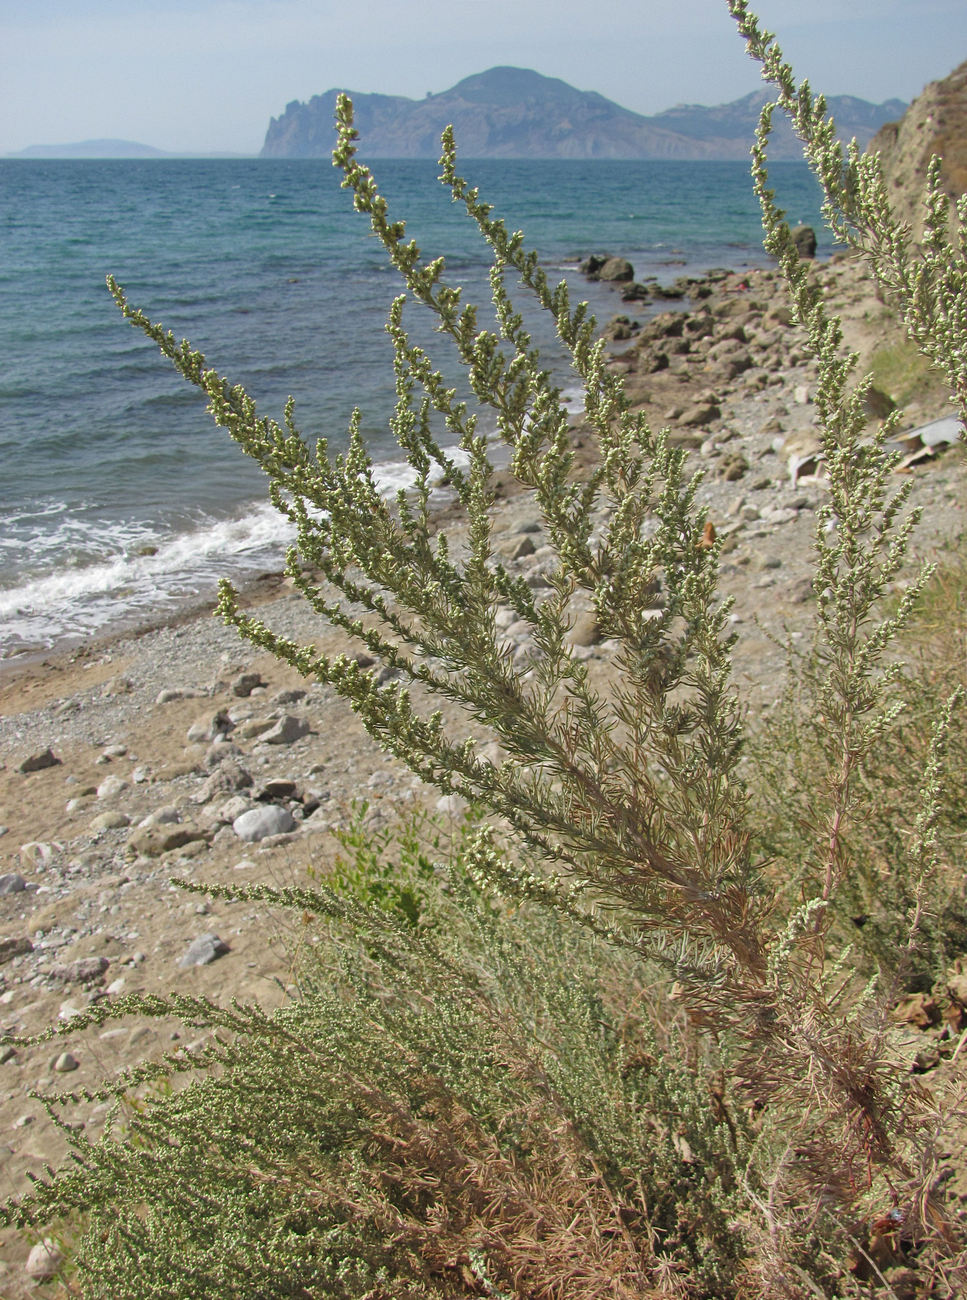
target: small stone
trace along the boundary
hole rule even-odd
[[[179,969],[187,969],[192,967],[210,964],[219,957],[230,951],[229,946],[215,934],[207,933],[200,936],[192,942],[178,963]]]
[[[246,842],[254,843],[275,835],[289,833],[297,829],[297,823],[286,809],[277,805],[267,805],[262,807],[254,808],[242,814],[233,821],[232,827],[237,837]]]
[[[33,945],[28,937],[7,937],[0,939],[0,964],[22,955],[28,954],[33,951]]]
[[[682,411],[679,417],[680,422],[688,426],[705,425],[720,418],[721,414],[720,408],[717,404],[709,402],[698,402]]]
[[[241,790],[251,787],[253,783],[252,775],[232,759],[227,759],[217,767],[193,796],[194,802],[205,804],[220,794],[234,794]]]
[[[134,689],[134,683],[132,679],[126,676],[116,676],[105,681],[101,689],[101,694],[102,698],[108,698],[114,696],[131,694]]]
[[[26,882],[24,877],[18,873],[9,873],[0,876],[0,896],[8,896],[23,891],[26,887]]]
[[[139,827],[145,827],[161,825],[171,825],[180,823],[182,819],[179,809],[174,805],[161,805],[139,823]]]
[[[214,741],[219,735],[226,735],[235,727],[226,710],[220,710],[213,715],[204,716],[198,719],[189,727],[186,738],[189,743],[201,743]]]
[[[790,234],[800,259],[812,259],[816,256],[817,244],[817,239],[815,231],[810,225],[799,225],[791,229]]]
[[[197,840],[207,840],[211,833],[191,822],[174,825],[160,825],[138,828],[128,840],[128,848],[137,854],[149,857],[157,857],[172,850],[181,848]]]
[[[103,831],[128,827],[131,823],[130,816],[120,811],[116,810],[100,814],[91,821],[90,826],[91,831]]]
[[[155,703],[161,705],[171,701],[189,698],[201,698],[205,693],[195,688],[185,687],[174,687],[172,688],[165,688],[161,690],[156,698]]]
[[[286,714],[270,729],[262,735],[262,740],[269,744],[284,745],[289,745],[308,734],[310,730],[310,724],[306,719],[295,715]]]
[[[256,797],[260,802],[276,802],[297,797],[297,784],[294,780],[283,778],[272,778],[265,782],[258,790]]]
[[[776,556],[760,553],[754,553],[750,560],[750,568],[756,572],[764,572],[782,567],[782,561]]]
[[[49,969],[48,973],[50,977],[65,983],[89,983],[99,980],[110,964],[109,960],[104,957],[80,958],[68,963],[55,963]]]
[[[129,787],[129,783],[121,778],[112,775],[107,777],[98,785],[96,793],[98,799],[109,799],[115,797]]]
[[[277,719],[271,716],[254,717],[239,723],[236,733],[237,736],[243,739],[257,739],[277,725]]]
[[[19,854],[22,865],[39,870],[43,870],[50,866],[56,849],[62,847],[51,843],[36,841],[31,841],[21,845]]]
[[[305,689],[297,688],[288,688],[278,691],[272,698],[271,703],[275,706],[281,706],[299,703],[307,697],[307,692]]]
[[[50,1068],[57,1073],[69,1073],[79,1068],[80,1062],[68,1051],[57,1056],[52,1062]]]
[[[205,825],[211,826],[216,824],[220,826],[232,823],[252,808],[252,801],[241,795],[235,795],[221,802],[209,804],[201,813],[201,819]]]
[[[767,523],[776,525],[791,522],[798,518],[798,511],[793,508],[774,507],[764,507],[761,512],[762,520]]]
[[[588,647],[596,645],[602,640],[602,633],[596,613],[592,611],[586,611],[577,615],[567,636],[567,640],[571,645],[579,647]]]
[[[252,691],[265,684],[260,674],[256,672],[243,672],[234,678],[230,688],[233,695],[239,698],[245,698],[251,695]]]
[[[6,1064],[14,1062],[17,1058],[17,1054],[13,1047],[8,1045],[0,1046],[0,1064]]]
[[[804,604],[811,600],[815,594],[812,579],[808,578],[802,578],[791,584],[787,592],[787,598],[790,604]]]
[[[48,1282],[54,1278],[64,1261],[64,1254],[53,1239],[46,1238],[33,1245],[23,1269],[29,1278],[41,1283]]]
[[[717,471],[717,476],[727,482],[734,482],[739,480],[748,472],[749,466],[747,460],[739,453],[733,453],[723,459]]]
[[[23,759],[16,769],[20,774],[28,774],[61,764],[62,760],[56,757],[50,748],[38,752]]]

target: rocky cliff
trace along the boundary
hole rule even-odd
[[[368,157],[438,157],[441,129],[452,122],[463,157],[661,159],[747,159],[760,106],[768,96],[763,90],[716,109],[687,104],[649,118],[632,112],[593,92],[581,92],[564,82],[526,69],[499,67],[465,79],[445,92],[417,101],[397,96],[351,93],[364,147]],[[294,101],[270,123],[261,155],[268,157],[327,157],[334,144],[333,118],[338,91],[333,89],[304,103]],[[896,99],[879,106],[847,96],[830,98],[829,104],[845,139],[855,135],[864,146],[879,126],[902,113],[905,105]],[[801,148],[786,124],[777,122],[771,154],[775,158],[801,158]]]
[[[901,217],[911,223],[917,236],[922,232],[923,221],[920,204],[928,165],[932,155],[941,155],[943,183],[948,194],[954,199],[967,192],[967,61],[943,80],[929,84],[911,105],[900,121],[884,125],[873,138],[869,146],[870,151],[879,151],[889,191]]]

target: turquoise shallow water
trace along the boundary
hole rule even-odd
[[[389,345],[381,326],[399,284],[331,166],[314,160],[0,161],[0,554],[0,660],[40,647],[74,643],[117,626],[146,621],[211,590],[218,576],[277,566],[287,534],[265,501],[262,476],[206,416],[203,401],[116,312],[103,283],[109,271],[124,285],[130,301],[205,352],[211,365],[247,387],[265,413],[279,416],[289,393],[297,398],[297,422],[304,433],[339,447],[356,404],[388,487],[400,480],[385,426],[393,398]],[[602,319],[622,307],[611,292],[583,281],[572,261],[592,251],[619,253],[633,260],[638,278],[761,263],[757,207],[741,163],[480,162],[462,168],[513,228],[522,228],[554,278],[565,277]],[[486,301],[487,250],[466,217],[437,183],[434,163],[396,160],[373,166],[384,192],[426,253],[446,255],[449,277]],[[803,165],[776,167],[775,184],[791,219],[819,225],[818,194]],[[534,322],[535,335],[567,387],[567,368],[548,325]],[[418,316],[413,327],[428,344],[436,337]]]

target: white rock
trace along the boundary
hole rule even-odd
[[[109,799],[115,797],[129,787],[129,783],[125,780],[113,775],[107,777],[97,786],[97,795],[98,799]]]
[[[176,824],[181,823],[182,817],[178,809],[172,805],[163,805],[150,814],[138,823],[139,827],[148,827],[157,825]]]
[[[26,1274],[36,1282],[46,1282],[52,1280],[63,1263],[64,1256],[54,1239],[46,1238],[34,1245],[29,1254],[24,1269]]]
[[[202,811],[201,820],[202,824],[211,825],[233,823],[244,814],[252,809],[252,801],[241,795],[235,795],[216,805],[210,805]]]
[[[174,688],[165,688],[160,692],[156,698],[155,703],[159,705],[175,700],[203,697],[204,692],[195,688],[183,687],[176,687]]]
[[[236,836],[246,842],[258,842],[270,836],[292,832],[298,827],[288,810],[277,805],[265,805],[245,812],[235,819],[232,825]]]
[[[56,851],[62,846],[52,843],[36,841],[30,841],[20,846],[20,861],[23,866],[41,870],[46,869],[50,864]]]

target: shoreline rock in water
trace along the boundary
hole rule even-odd
[[[200,616],[7,672],[0,680],[0,807],[0,1025],[5,1033],[32,1034],[118,993],[188,991],[225,1001],[234,996],[276,1006],[291,986],[291,935],[263,906],[184,894],[168,882],[304,884],[309,867],[324,873],[338,848],[331,831],[348,820],[354,799],[366,799],[373,826],[418,805],[438,807],[438,795],[382,754],[332,690],[303,681],[210,616]],[[672,440],[690,449],[705,477],[697,493],[722,548],[722,594],[735,600],[735,680],[742,697],[757,709],[768,708],[781,688],[785,661],[769,635],[804,637],[812,601],[810,543],[825,490],[815,437],[814,374],[787,308],[776,271],[722,272],[681,285],[683,308],[606,330],[618,345],[611,361],[655,427],[669,426]],[[74,1086],[92,1087],[104,1073],[163,1050],[197,1050],[172,1024],[132,1022],[70,1037],[68,1054],[46,1046],[0,1050],[0,1152],[7,1193],[28,1190],[27,1176],[66,1155],[64,1138],[26,1094],[60,1092],[68,1069]],[[915,539],[919,554],[932,554],[963,529],[964,470],[959,454],[947,452],[914,469],[914,500],[930,507]],[[536,508],[506,481],[497,509],[498,549],[506,565],[535,588],[547,584],[553,561]],[[818,281],[847,306],[847,338],[872,351],[889,324],[856,267],[843,261],[815,265]],[[299,596],[277,585],[261,611],[268,624],[326,650],[346,649],[342,636],[321,627]],[[602,639],[591,609],[576,606],[572,651],[607,676],[613,645]],[[0,1291],[12,1300],[26,1283],[28,1244],[6,1233]],[[510,621],[502,628],[516,663],[525,666],[535,651],[526,626]],[[941,414],[929,393],[907,403],[908,425]],[[93,1103],[75,1119],[91,1137],[100,1133],[106,1108]],[[463,535],[454,511],[440,515],[455,552]],[[572,431],[578,452],[591,454],[587,425],[579,416]]]

